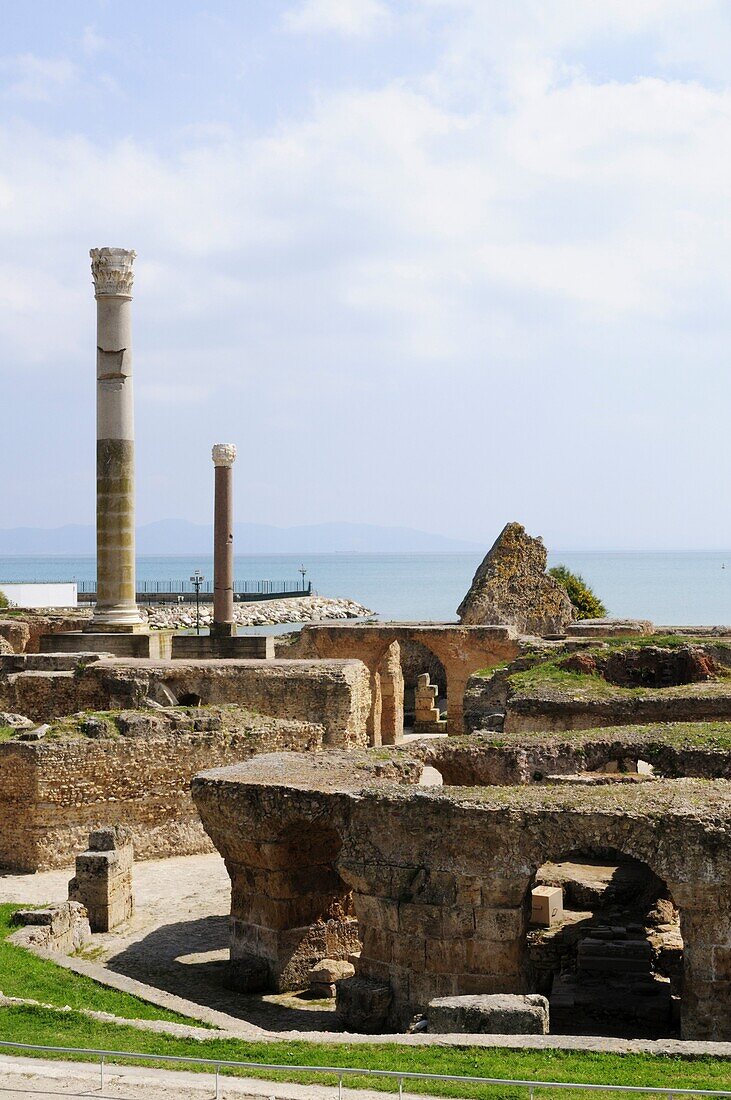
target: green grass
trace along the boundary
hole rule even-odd
[[[90,978],[67,970],[46,959],[40,958],[24,948],[7,942],[6,937],[17,928],[11,922],[13,913],[24,906],[5,903],[0,905],[0,989],[7,996],[32,999],[54,1006],[103,1011],[126,1019],[154,1019],[205,1026],[196,1021],[148,1003],[136,997],[104,986]]]
[[[512,674],[509,678],[511,685],[517,693],[532,692],[543,687],[553,688],[573,693],[581,691],[597,696],[629,695],[647,691],[647,688],[622,688],[610,683],[598,674],[587,674],[561,669],[553,662],[546,662],[520,672]]]
[[[711,721],[705,722],[656,723],[640,725],[623,725],[559,731],[527,731],[492,733],[479,732],[469,736],[471,745],[486,744],[493,748],[511,748],[560,742],[576,742],[585,743],[610,740],[626,741],[639,740],[656,745],[666,745],[676,748],[697,748],[726,752],[731,751],[731,722]]]
[[[26,1007],[0,1008],[0,1038],[45,1045],[87,1047],[150,1052],[152,1065],[156,1054],[293,1065],[322,1065],[514,1079],[530,1079],[668,1087],[729,1088],[731,1084],[731,1059],[695,1059],[633,1054],[623,1055],[560,1051],[513,1050],[497,1048],[420,1046],[410,1047],[394,1044],[311,1044],[303,1041],[265,1043],[223,1039],[189,1040],[96,1021],[79,1015]],[[421,1081],[412,1085],[412,1091],[437,1096],[526,1100],[526,1089],[477,1086]],[[305,1073],[244,1070],[239,1075],[266,1079],[325,1084],[337,1084],[337,1078]],[[345,1080],[353,1087],[365,1087],[387,1092],[397,1092],[397,1081],[356,1076]],[[581,1094],[568,1091],[560,1095],[577,1099]],[[549,1097],[549,1090],[542,1090],[541,1097]]]

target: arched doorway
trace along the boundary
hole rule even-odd
[[[680,915],[667,886],[647,864],[611,849],[596,848],[570,852],[539,867],[526,895],[526,975],[529,988],[550,998],[551,1032],[567,1034],[593,1034],[653,1038],[679,1035],[683,972],[683,944],[680,926]]]
[[[446,711],[447,683],[447,675],[443,664],[433,651],[419,641],[408,639],[401,642],[401,663],[404,681],[404,732],[414,732],[419,734],[445,732],[438,724]],[[422,714],[417,722],[417,687],[419,678],[427,674],[429,679],[429,686],[437,689],[428,693],[433,699],[432,707],[439,715],[432,715],[429,723],[425,722],[423,713],[424,705],[422,701]],[[436,728],[430,729],[431,724]]]

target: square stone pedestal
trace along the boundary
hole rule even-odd
[[[78,631],[40,635],[40,653],[68,653],[91,652],[110,654],[120,657],[141,658],[156,660],[171,660],[173,631],[151,631],[147,629],[141,632],[127,633],[120,632],[98,633],[91,631]]]

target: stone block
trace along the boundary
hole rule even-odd
[[[524,995],[498,994],[490,996],[463,996],[436,998],[429,1003],[427,1014],[429,1032],[445,1034],[547,1034],[549,1030],[549,1006],[546,998],[536,994]]]
[[[522,909],[494,909],[480,908],[475,911],[475,923],[476,935],[480,938],[498,943],[515,941],[523,933],[523,914]]]
[[[325,959],[311,968],[308,974],[311,992],[317,996],[331,998],[336,995],[336,986],[339,981],[353,977],[355,973],[355,968],[351,963],[343,960]]]
[[[356,977],[352,977],[337,983],[336,1004],[336,1014],[339,1021],[346,1030],[371,1034],[377,1033],[384,1029],[392,999],[392,992],[390,984],[372,981]]]
[[[563,918],[563,892],[560,887],[544,886],[536,886],[531,892],[531,923],[549,927],[560,922]]]
[[[10,941],[18,945],[39,950],[68,954],[84,946],[92,938],[86,907],[74,901],[68,901],[37,910],[17,910],[13,917],[13,923],[21,926],[18,931],[11,935]]]
[[[94,932],[107,932],[127,922],[134,912],[134,901],[132,883],[133,850],[131,844],[123,843],[113,829],[101,829],[93,831],[89,838],[90,849],[76,857],[76,874],[69,884],[68,895],[70,900],[81,903],[88,911],[90,928]]]

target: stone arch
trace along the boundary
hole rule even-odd
[[[337,872],[337,862],[342,844],[340,833],[333,825],[305,818],[296,818],[282,825],[274,839],[257,844],[248,843],[248,868],[237,867],[237,875],[233,876],[232,911],[237,913],[232,930],[232,983],[237,988],[251,992],[263,989],[287,990],[307,988],[309,970],[323,958],[344,959],[359,948],[357,924],[350,890]]]
[[[579,850],[565,850],[538,869],[525,894],[524,909],[527,932],[523,939],[526,988],[552,998],[551,1030],[574,1033],[615,1034],[649,1038],[677,1034],[683,975],[682,943],[675,900],[665,880],[658,876],[648,862],[595,842]],[[556,891],[561,890],[562,916],[546,923],[539,911],[557,903]],[[533,887],[537,888],[535,921],[530,922]]]
[[[554,826],[549,819],[541,836],[525,837],[516,860],[521,866],[520,878],[512,881],[513,890],[522,880],[524,900],[537,869],[548,860],[569,852],[598,852],[610,850],[625,858],[643,863],[665,884],[678,911],[683,945],[683,982],[680,1028],[682,1038],[727,1038],[731,1007],[731,903],[729,899],[728,860],[709,861],[709,838],[688,828],[679,844],[677,833],[661,830],[657,821],[628,815],[584,814],[562,814],[560,843],[550,840]]]

